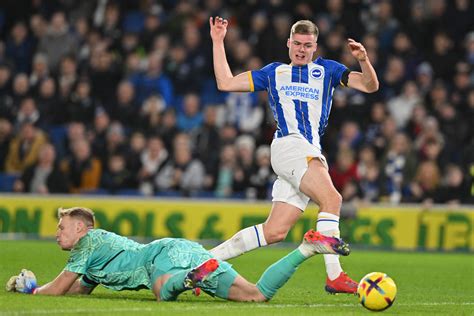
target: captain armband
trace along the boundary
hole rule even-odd
[[[340,84],[345,87],[349,86],[348,85],[349,73],[352,72],[348,69],[346,69],[342,75],[341,77]]]

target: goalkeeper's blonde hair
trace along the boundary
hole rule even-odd
[[[94,227],[95,222],[95,218],[94,213],[91,209],[83,207],[76,207],[68,208],[64,209],[62,207],[58,209],[58,218],[61,218],[65,216],[69,216],[71,217],[80,219],[85,223],[87,227],[92,228]]]

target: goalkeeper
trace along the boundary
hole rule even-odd
[[[279,288],[284,285],[302,262],[318,253],[349,255],[349,246],[339,239],[322,235],[312,230],[308,231],[299,247],[269,267],[263,274],[257,284],[250,283],[237,273],[229,263],[213,258],[211,254],[197,243],[183,239],[167,238],[156,240],[148,244],[143,244],[101,229],[94,229],[94,213],[89,209],[80,207],[58,210],[59,223],[56,237],[58,245],[64,250],[70,251],[70,256],[64,269],[54,280],[42,286],[38,286],[33,272],[23,269],[19,275],[11,277],[6,286],[6,290],[39,295],[90,294],[98,284],[113,290],[128,290],[151,289],[158,301],[171,301],[176,299],[179,294],[187,290],[194,290],[198,295],[201,289],[210,295],[233,301],[266,301],[271,299]]]

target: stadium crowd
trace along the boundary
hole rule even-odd
[[[276,0],[254,1],[193,0],[89,1],[29,1],[15,0],[0,3],[0,190],[9,192],[113,194],[268,199],[275,176],[270,165],[270,147],[275,125],[264,93],[221,93],[217,91],[213,72],[208,20],[210,16],[222,15],[231,21],[225,43],[233,73],[262,67],[272,61],[289,62],[286,44],[291,24],[300,19],[311,19],[320,29],[317,54],[325,58],[337,60],[356,71],[358,65],[345,46],[348,37],[363,42],[379,77],[380,90],[370,96],[352,89],[336,88],[329,124],[321,143],[330,166],[331,178],[345,201],[392,202],[474,203],[474,18],[474,9],[471,0],[426,0],[404,1],[370,0],[292,1]]]

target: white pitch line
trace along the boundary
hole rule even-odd
[[[92,313],[134,312],[160,312],[160,309],[148,307],[124,308],[107,308],[99,309],[91,307],[90,309],[85,308],[75,309],[40,309],[29,311],[0,312],[0,315],[23,315],[46,314],[69,314]],[[353,307],[359,304],[270,304],[253,304],[249,303],[248,306],[253,309],[258,308],[262,309],[277,308],[313,308],[336,307]],[[466,306],[473,306],[474,302],[435,302],[431,303],[421,303],[413,304],[395,303],[395,306],[447,306],[451,305]],[[214,304],[216,305],[204,307],[204,309],[208,308],[214,310],[219,309],[223,310],[234,309],[242,309],[247,307],[240,304],[236,305],[218,304]],[[168,311],[173,310],[177,310],[181,311],[186,310],[192,310],[203,309],[203,306],[199,304],[196,304],[192,306],[176,306],[168,305]]]

